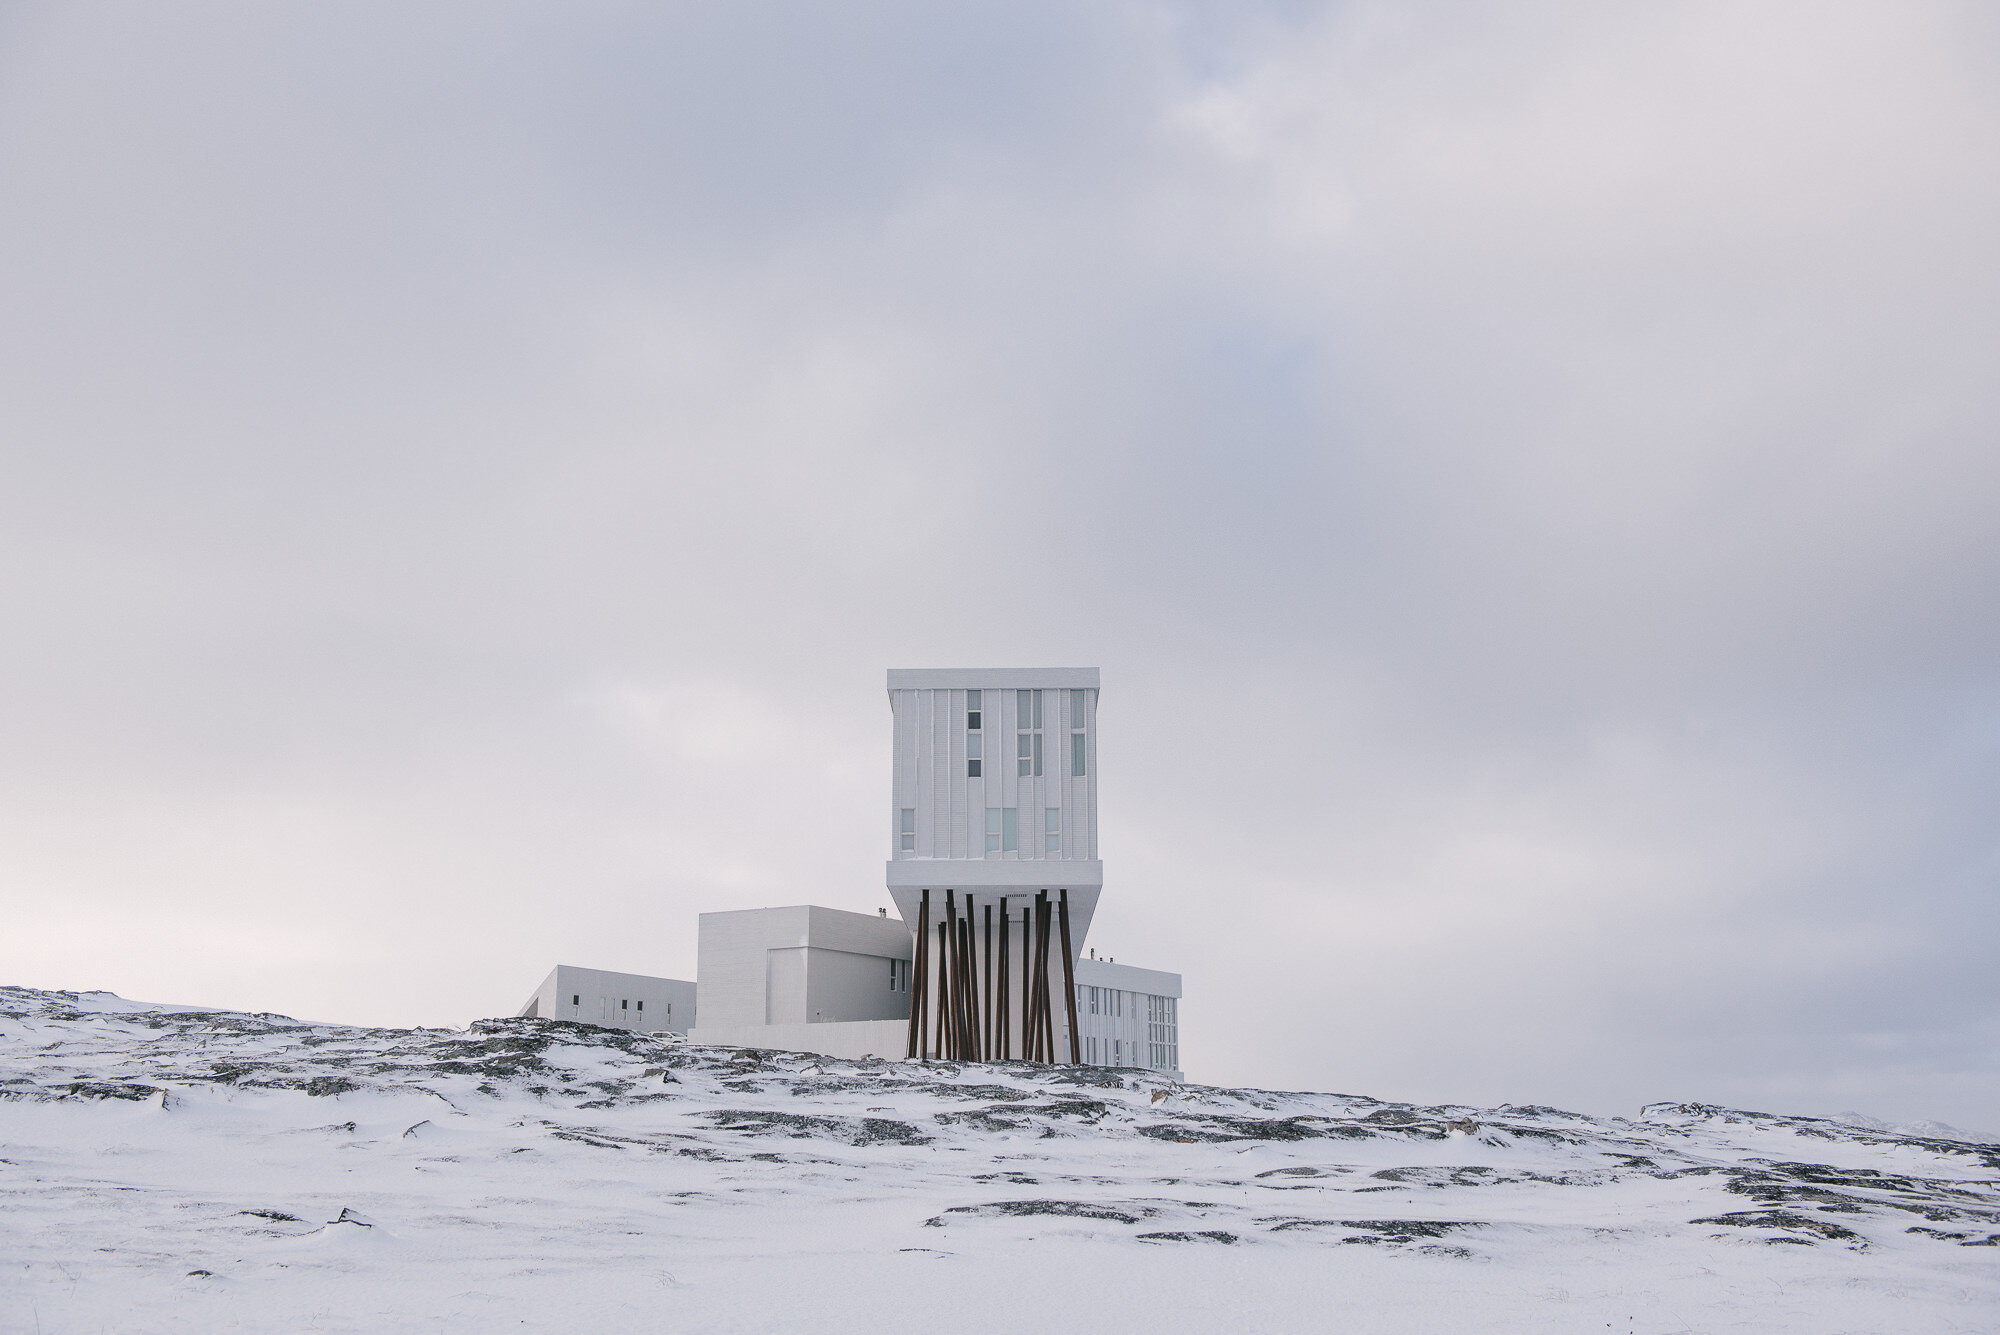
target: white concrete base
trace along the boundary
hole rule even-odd
[[[841,1058],[877,1057],[901,1060],[907,1049],[907,1022],[902,1019],[757,1025],[699,1026],[686,1035],[692,1043],[805,1052]]]

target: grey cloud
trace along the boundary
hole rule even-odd
[[[1216,1079],[1610,1107],[1675,1096],[1993,1124],[1996,726],[1995,349],[1995,25],[1949,5],[1654,9],[1354,5],[1263,8],[583,7],[30,8],[9,18],[0,103],[0,479],[8,652],[0,669],[0,894],[18,923],[0,959],[20,980],[377,1021],[459,1020],[512,1005],[550,959],[685,974],[697,910],[795,899],[874,906],[889,663],[1100,662],[1106,671],[1104,842],[1113,880],[1094,944],[1189,975],[1188,1063]]]

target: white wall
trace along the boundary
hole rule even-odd
[[[1182,1078],[1178,1062],[1178,1025],[1182,980],[1178,974],[1086,958],[1075,965],[1078,996],[1078,1037],[1087,1064],[1155,1069],[1176,1079]],[[1172,1025],[1156,1032],[1149,1001],[1152,997],[1171,1001]],[[1094,987],[1099,1008],[1094,1014],[1089,1007]],[[1155,1042],[1163,1040],[1169,1046],[1166,1052],[1156,1051]]]
[[[804,1012],[807,1022],[904,1020],[908,1017],[909,993],[902,989],[893,990],[889,958],[876,954],[807,947],[807,985]],[[906,936],[903,955],[893,958],[908,959],[909,944]],[[898,920],[894,925],[900,932],[902,925]]]
[[[911,933],[900,920],[804,905],[704,914],[699,919],[698,954],[699,1001],[704,1028],[735,1030],[777,1024],[906,1019],[908,1012],[908,991],[891,989],[890,960],[908,961],[911,956]]]
[[[1095,860],[1097,856],[1096,802],[1098,669],[894,669],[887,676],[893,724],[892,804],[890,814],[890,857],[1006,861]],[[1034,721],[1021,712],[1019,691],[1041,692],[1042,773],[1020,776],[1017,749],[1020,733]],[[986,847],[986,814],[988,807],[1017,811],[1017,849],[989,852]],[[982,692],[983,774],[976,778],[968,774],[968,688]],[[1071,727],[1080,726],[1085,739],[1086,775],[1072,775]],[[1045,846],[1045,811],[1059,812],[1059,847],[1052,854]],[[915,810],[915,848],[902,849],[900,812]],[[1019,884],[1047,885],[1051,873],[1023,871]]]
[[[694,982],[560,965],[555,968],[516,1014],[566,1020],[651,1032],[687,1032],[696,1022],[697,987]]]

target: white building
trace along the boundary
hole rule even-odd
[[[560,967],[521,1013],[686,1033],[693,1041],[858,1056],[1071,1062],[1152,1069],[1178,1077],[1178,975],[1084,958],[1085,943],[1104,883],[1097,847],[1097,668],[1049,669],[901,669],[887,673],[894,748],[886,886],[899,918],[804,906],[702,914],[699,925],[697,984]],[[652,1014],[670,1006],[677,1023],[652,1024]],[[642,982],[648,1017],[637,1021]]]
[[[517,1013],[522,1016],[579,1021],[596,1025],[652,1032],[685,1033],[694,1025],[698,992],[694,982],[560,965],[555,968]]]
[[[1178,1046],[1178,1004],[1182,991],[1180,975],[1085,957],[1076,964],[1081,1058],[1088,1065],[1147,1068],[1181,1079]]]
[[[905,1046],[911,975],[912,934],[901,920],[812,906],[702,913],[699,919],[697,996],[701,1023],[689,1036],[695,1042],[819,1052],[827,1055],[901,1057]]]

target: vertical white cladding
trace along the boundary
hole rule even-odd
[[[893,716],[893,766],[888,883],[899,912],[914,929],[923,890],[950,890],[986,905],[998,897],[1067,891],[1072,917],[1072,951],[1080,955],[1102,883],[1096,824],[1098,670],[1093,668],[891,669],[886,683]],[[977,692],[980,728],[970,728],[969,702]]]
[[[894,748],[890,843],[892,860],[921,859],[1000,861],[1097,861],[1096,669],[1003,670],[891,671],[889,695],[894,717]],[[1014,811],[1011,847],[988,848],[988,810]],[[938,679],[985,681],[985,686],[902,685]],[[979,697],[981,728],[969,728],[969,701]],[[1051,849],[1049,811],[1056,812]]]
[[[1178,1018],[1183,979],[1177,974],[1122,965],[1099,959],[1082,959],[1074,966],[1081,1053],[1084,1064],[1147,1068],[1180,1080]]]

